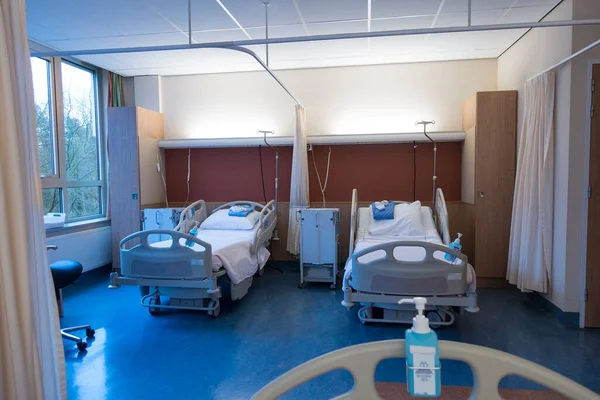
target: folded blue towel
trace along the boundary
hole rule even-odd
[[[373,217],[376,220],[393,220],[394,218],[394,208],[395,204],[393,201],[389,201],[385,206],[385,208],[381,210],[376,207],[376,202],[373,202],[371,205]]]
[[[228,216],[243,217],[247,217],[252,210],[252,207],[248,206],[234,206],[229,209]]]

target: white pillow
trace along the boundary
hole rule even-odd
[[[409,204],[402,203],[395,206],[394,211],[394,220],[374,220],[371,215],[371,220],[369,226],[369,235],[412,236],[419,236],[424,237],[426,234],[421,218],[421,205],[420,200]]]
[[[249,213],[246,217],[232,216],[228,216],[229,209],[224,209],[213,212],[200,226],[200,229],[213,230],[252,230],[260,218],[260,212],[255,210]]]

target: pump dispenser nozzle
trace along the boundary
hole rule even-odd
[[[422,297],[416,297],[411,299],[401,299],[397,304],[415,304],[415,308],[417,309],[418,315],[413,318],[413,326],[412,330],[417,333],[425,334],[430,332],[429,321],[424,315],[425,306],[427,302],[427,299]]]

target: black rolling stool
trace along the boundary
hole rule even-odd
[[[79,262],[71,260],[61,260],[50,264],[50,267],[54,283],[57,301],[60,301],[60,289],[68,286],[77,280],[83,271],[83,267]],[[83,339],[70,333],[71,332],[85,330],[87,338],[91,338],[94,336],[95,332],[90,325],[81,325],[83,326],[78,326],[61,329],[61,336],[65,339],[76,342],[79,350],[84,351],[87,346],[87,342],[82,340]],[[48,246],[49,249],[56,249],[56,246]]]

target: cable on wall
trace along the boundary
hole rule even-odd
[[[188,152],[187,169],[187,196],[184,205],[184,207],[186,207],[189,200],[190,192],[190,187],[191,167],[191,148],[188,148]]]
[[[164,188],[165,196],[166,207],[169,208],[169,204],[167,194],[167,187],[163,169],[162,166],[162,161],[160,156],[160,152],[161,151],[157,152],[157,162],[156,169],[157,167],[157,172],[160,173],[163,183]]]
[[[417,146],[416,141],[413,141],[413,202],[416,201],[416,178],[417,174],[416,169],[417,171],[416,152]]]
[[[267,204],[266,189],[265,190],[264,173],[262,156],[262,145],[258,145],[259,151],[260,165],[261,177],[262,189],[263,193],[264,203]]]
[[[328,178],[330,169],[331,153],[331,146],[329,146],[328,157],[327,162],[327,166],[324,186],[322,183],[315,159],[315,153],[314,148],[312,154],[313,163],[316,173],[320,189],[322,194],[323,204],[323,208],[327,207],[326,206],[326,202],[325,193],[328,182]]]

